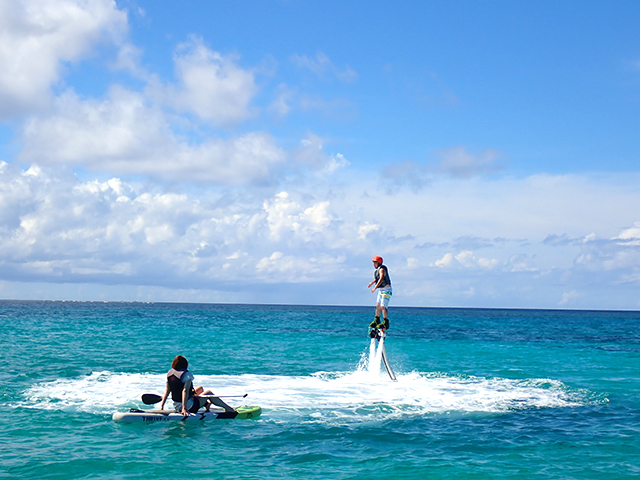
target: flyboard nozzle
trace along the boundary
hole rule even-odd
[[[378,340],[381,338],[385,337],[385,332],[383,329],[373,328],[372,328],[369,335],[370,335],[371,338],[374,338]]]

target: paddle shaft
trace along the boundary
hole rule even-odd
[[[142,395],[142,400],[144,404],[149,405],[157,403],[162,400],[162,396],[154,394],[147,393]],[[248,394],[242,395],[220,395],[222,396],[214,395],[202,395],[203,398],[210,398],[214,397],[219,398],[230,398],[234,397],[241,398],[245,398]]]

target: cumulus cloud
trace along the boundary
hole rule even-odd
[[[89,281],[126,283],[134,280],[148,284],[175,284],[176,279],[188,276],[206,282],[253,277],[265,268],[263,259],[277,250],[280,237],[285,237],[283,246],[290,240],[306,241],[323,231],[331,221],[327,202],[321,202],[306,206],[288,199],[288,194],[282,193],[263,206],[255,203],[226,207],[202,201],[185,194],[140,192],[117,178],[104,182],[93,181],[81,182],[72,175],[61,176],[45,169],[32,168],[24,172],[3,162],[0,166],[0,213],[4,220],[0,229],[0,261],[4,278],[68,282]],[[329,257],[336,261],[337,256],[317,253],[314,260],[320,266]],[[302,258],[295,256],[291,261],[284,259],[278,268],[282,269],[291,263],[300,264]],[[314,274],[316,281],[326,277]]]
[[[124,36],[128,27],[126,13],[118,9],[114,0],[24,0],[20,1],[2,0],[0,4],[0,89],[0,119],[9,119],[45,106],[50,98],[52,85],[60,81],[65,63],[78,61],[89,56],[96,45],[102,42],[125,46]]]
[[[180,180],[206,182],[228,185],[267,181],[273,170],[286,159],[286,154],[267,133],[254,132],[227,139],[211,137],[198,144],[192,144],[177,135],[162,110],[148,103],[142,94],[114,86],[104,100],[83,100],[72,92],[67,92],[56,100],[54,108],[48,116],[33,117],[25,124],[23,136],[24,148],[20,155],[21,160],[26,163],[79,166],[95,171],[112,172],[122,175],[143,174],[166,180]]]
[[[308,70],[312,72],[320,78],[325,79],[336,78],[340,81],[346,83],[355,81],[358,77],[358,74],[347,65],[343,69],[337,68],[325,53],[319,51],[314,58],[309,57],[306,55],[301,55],[295,54],[291,57],[291,61],[300,68]]]
[[[636,282],[640,274],[640,222],[635,222],[632,227],[625,228],[617,235],[607,239],[598,239],[591,235],[586,237],[580,246],[580,253],[575,259],[575,263],[578,268],[590,271],[614,272],[625,282],[629,281]]]
[[[442,258],[436,261],[431,264],[432,267],[447,268],[459,267],[468,268],[474,268],[491,269],[495,268],[501,264],[500,260],[481,257],[482,258],[478,258],[470,251],[463,251],[456,255],[449,253],[445,254]]]
[[[53,110],[49,114],[30,118],[24,127],[23,138],[25,147],[21,153],[21,160],[25,162],[49,163],[74,165],[83,164],[88,167],[103,165],[108,169],[111,162],[134,163],[136,158],[148,157],[157,146],[159,152],[166,147],[167,139],[172,137],[171,129],[160,111],[148,107],[143,96],[120,87],[113,87],[104,100],[82,99],[71,91],[65,93],[56,100]]]
[[[618,236],[614,237],[614,240],[618,240],[631,246],[640,246],[640,222],[635,222],[633,227],[623,229]]]
[[[325,254],[315,255],[307,257],[302,257],[291,255],[286,255],[279,251],[275,251],[270,256],[261,258],[256,265],[257,272],[266,283],[290,282],[295,283],[299,282],[312,283],[317,282],[318,278],[324,278],[323,270],[335,270],[336,266],[342,264],[345,260],[345,256],[333,256]]]
[[[149,90],[150,95],[180,112],[194,114],[218,127],[226,127],[235,125],[251,116],[250,103],[258,90],[253,71],[239,66],[237,57],[231,55],[225,56],[205,46],[202,38],[194,36],[190,40],[179,45],[174,56],[177,85],[152,85]]]
[[[340,153],[333,155],[327,155],[323,150],[324,140],[318,136],[310,133],[306,138],[301,141],[301,145],[294,153],[294,157],[298,163],[307,167],[314,171],[324,174],[329,174],[341,168],[345,168],[350,164],[346,158]]]
[[[512,254],[507,260],[506,265],[509,271],[513,273],[524,272],[539,272],[539,268],[531,264],[536,261],[526,254]]]
[[[102,182],[94,180],[83,182],[70,173],[64,174],[48,169],[33,167],[26,171],[5,163],[0,163],[0,262],[0,280],[103,283],[177,286],[182,285],[202,286],[241,281],[248,282],[329,281],[346,259],[344,250],[334,248],[331,235],[326,233],[334,219],[328,201],[294,200],[284,191],[264,201],[246,199],[228,204],[213,199],[206,200],[183,193],[142,191],[117,178]],[[313,249],[303,248],[307,242],[313,242]]]
[[[249,104],[257,89],[252,71],[240,68],[233,57],[226,57],[207,48],[200,39],[195,37],[178,48],[175,58],[178,85],[162,85],[139,67],[139,50],[122,46],[115,65],[149,81],[149,87],[140,92],[113,84],[102,98],[83,98],[70,89],[65,90],[53,102],[50,109],[28,117],[22,128],[22,149],[18,157],[23,164],[57,165],[122,175],[143,175],[161,180],[206,182],[221,185],[266,184],[288,169],[293,170],[301,166],[317,174],[326,175],[350,164],[340,153],[328,154],[323,149],[323,139],[311,133],[301,141],[300,147],[291,152],[284,151],[270,134],[263,132],[250,132],[232,136],[212,133],[203,138],[184,117],[176,117],[165,111],[168,105],[183,113],[191,113],[218,126],[227,126],[245,119],[250,115]]]
[[[332,220],[328,212],[329,202],[320,202],[305,208],[299,203],[291,199],[287,192],[281,192],[272,200],[264,201],[264,209],[267,213],[267,219],[271,236],[278,241],[289,232],[304,241],[310,241],[313,236],[322,232],[329,226]]]

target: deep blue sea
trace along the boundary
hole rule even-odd
[[[171,479],[194,478],[229,479],[624,479],[640,477],[640,312],[390,308],[391,327],[385,342],[389,359],[398,379],[394,383],[371,355],[367,326],[373,318],[373,307],[340,307],[0,301],[2,352],[0,359],[0,477],[44,479]],[[186,356],[197,383],[222,395],[249,395],[235,404],[262,405],[262,417],[248,420],[214,420],[200,424],[169,422],[131,425],[113,422],[112,412],[143,407],[141,393],[163,393],[166,372],[177,353]]]

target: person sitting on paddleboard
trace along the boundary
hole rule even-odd
[[[209,398],[204,398],[200,395],[214,395],[210,390],[204,391],[203,386],[193,387],[194,375],[188,371],[188,361],[183,355],[177,355],[172,362],[172,367],[168,372],[165,392],[162,398],[160,409],[164,409],[165,403],[170,393],[176,411],[185,415],[189,415],[189,413],[196,413],[201,407],[206,407],[206,411],[209,411],[212,404],[222,407],[225,411],[230,412],[235,410],[217,397]]]
[[[389,328],[388,309],[389,301],[392,295],[392,287],[387,267],[383,263],[383,258],[379,256],[375,256],[372,260],[375,269],[374,276],[374,280],[368,284],[369,289],[374,285],[371,291],[373,293],[378,290],[376,309],[374,320],[369,326],[371,328],[385,330]],[[380,315],[381,311],[383,315],[383,322],[380,322]]]

